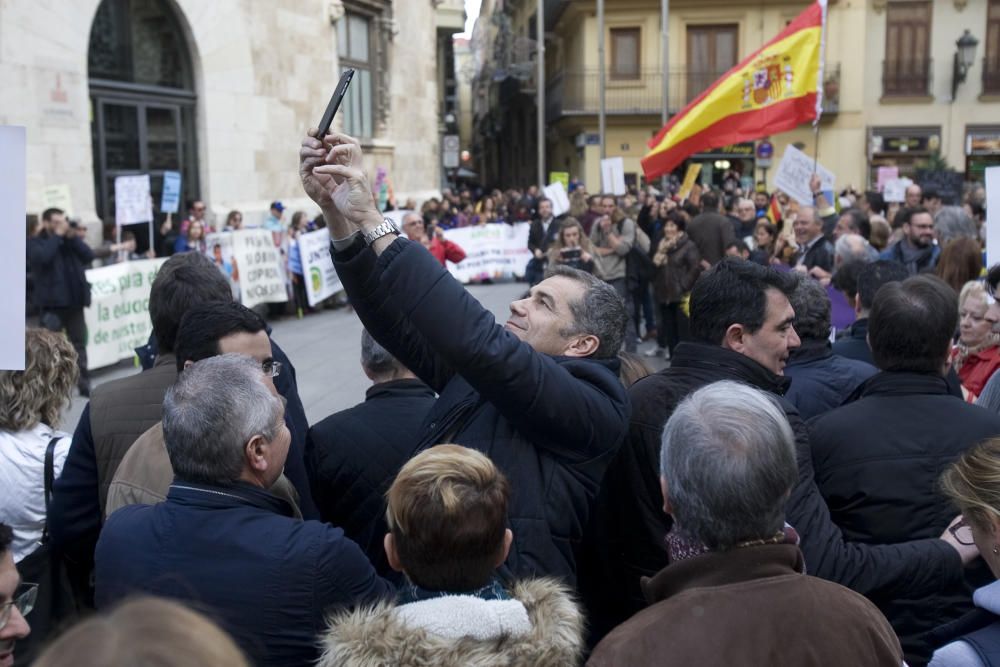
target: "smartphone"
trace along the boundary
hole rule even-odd
[[[323,116],[318,126],[319,130],[317,137],[322,140],[328,132],[334,117],[347,91],[347,89],[355,73],[354,69],[349,68],[344,71],[323,115]]]

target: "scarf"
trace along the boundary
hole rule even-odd
[[[665,543],[668,553],[669,562],[672,563],[689,559],[708,553],[711,549],[696,539],[689,537],[679,530],[675,524],[665,538]],[[800,539],[794,528],[786,523],[781,532],[770,538],[763,540],[752,540],[738,544],[735,548],[748,547],[766,543],[787,544],[799,545]]]
[[[402,605],[420,601],[450,596],[464,595],[486,600],[509,600],[510,596],[498,578],[494,578],[486,585],[478,589],[470,591],[435,591],[421,588],[409,580],[400,589],[397,596],[397,603]]]

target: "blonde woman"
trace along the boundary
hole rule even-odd
[[[995,307],[991,307],[990,300],[982,283],[971,281],[964,285],[959,296],[959,341],[953,349],[951,357],[952,365],[961,381],[963,392],[969,401],[974,401],[982,392],[987,382],[1000,365],[1000,337],[993,331],[998,323],[998,314]]]

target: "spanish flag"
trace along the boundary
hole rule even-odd
[[[817,0],[785,28],[779,35],[731,69],[678,113],[648,144],[650,151],[641,161],[647,181],[670,172],[685,159],[696,152],[791,130],[802,123],[819,119],[822,101],[822,56],[827,0]]]

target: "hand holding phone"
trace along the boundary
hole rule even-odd
[[[349,68],[344,71],[323,115],[319,124],[317,138],[322,141],[328,132],[334,117],[346,93],[348,87],[355,73],[354,69]]]

